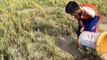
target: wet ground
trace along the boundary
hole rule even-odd
[[[80,52],[77,47],[75,43],[76,39],[76,37],[67,36],[64,36],[60,37],[56,38],[58,37],[55,38],[55,43],[58,47],[67,52],[71,54],[75,57],[75,60],[101,60],[99,57],[93,54],[89,55],[85,55]],[[101,24],[100,26],[100,30],[101,32],[106,31],[107,31],[107,28],[104,27],[107,27],[107,24],[103,25],[105,24]]]
[[[56,38],[55,37],[55,42],[57,46],[61,48],[63,50],[69,53],[75,57],[75,60],[100,60],[102,59],[98,59],[100,58],[94,55],[86,55],[81,53],[78,49],[75,43],[75,42],[74,38],[73,38],[69,36],[62,36],[64,37]]]

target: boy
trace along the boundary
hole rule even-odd
[[[97,32],[99,27],[99,25],[102,21],[102,16],[92,4],[83,4],[79,5],[75,2],[73,1],[69,1],[71,2],[67,2],[69,3],[67,4],[65,9],[66,13],[68,13],[73,16],[77,19],[79,24],[77,32],[78,38],[80,34],[80,33],[84,31],[86,31]],[[81,47],[85,48],[87,47],[83,46]]]
[[[81,32],[86,31],[88,31],[97,32],[98,30],[99,25],[102,21],[102,15],[97,11],[95,7],[90,8],[92,7],[88,6],[88,4],[81,4],[80,6],[75,2],[74,1],[70,1],[66,6],[66,10],[65,8],[66,13],[68,13],[73,16],[77,19],[79,24],[77,34],[79,36]],[[89,4],[89,6],[90,5],[92,4]]]

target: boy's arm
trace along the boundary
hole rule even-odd
[[[96,16],[100,17],[99,18],[97,23],[92,29],[96,28],[97,30],[99,28],[100,22],[101,24],[103,20],[103,16],[99,13],[96,13]]]
[[[82,21],[78,19],[78,23],[79,23],[81,27],[85,27],[84,26]]]
[[[82,20],[82,19],[85,20],[83,19],[93,18],[95,16],[95,12],[92,10],[82,10],[82,15],[81,16],[77,15],[73,16],[77,19]],[[83,15],[87,16],[88,17],[83,17]]]
[[[80,33],[81,32],[83,32],[85,28],[82,21],[80,20],[78,20],[78,22],[81,27]]]
[[[93,18],[94,16],[98,16],[99,17],[98,21],[96,25],[97,28],[102,21],[103,20],[103,16],[98,12],[95,12],[95,11],[88,7],[83,7],[82,10],[83,14],[87,15],[89,18]]]
[[[103,16],[99,13],[95,13],[97,14],[95,15],[99,17],[97,24],[95,25],[97,26],[101,25],[99,24],[102,23],[103,19]]]
[[[88,7],[83,7],[82,10],[84,13],[85,14],[89,17],[92,18],[95,16],[96,12],[92,9]]]

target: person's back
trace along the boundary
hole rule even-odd
[[[87,13],[90,13],[94,15],[97,13],[98,13],[98,11],[94,5],[92,4],[81,4],[79,5],[81,9],[87,11]],[[83,15],[83,18],[88,18],[90,16]],[[93,10],[90,10],[91,9]]]
[[[95,12],[98,12],[97,8],[92,4],[88,4],[84,3],[79,5],[81,7],[88,7],[92,8]]]

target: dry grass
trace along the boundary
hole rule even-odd
[[[73,59],[72,55],[71,55],[57,47],[54,42],[54,36],[65,35],[72,35],[76,31],[77,21],[70,16],[65,13],[65,8],[64,10],[66,3],[70,0],[0,0],[0,60],[71,60]],[[103,14],[105,10],[101,10],[101,11]],[[101,7],[105,9],[107,8],[105,7]]]

